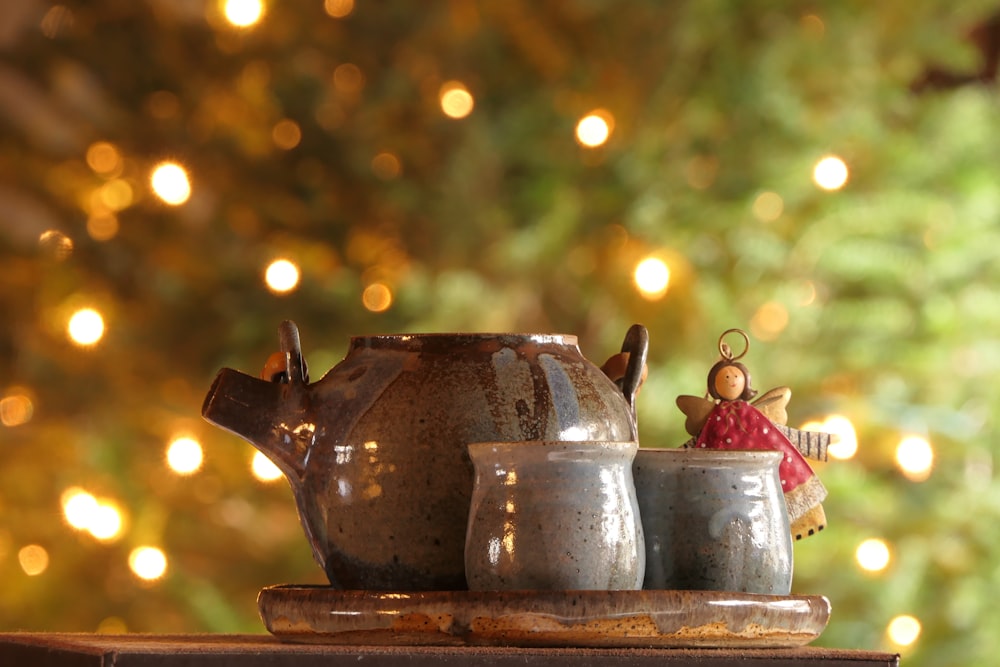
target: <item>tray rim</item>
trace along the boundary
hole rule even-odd
[[[321,585],[279,584],[263,588],[257,597],[260,616],[267,630],[280,640],[296,643],[358,644],[406,646],[432,645],[473,646],[631,648],[783,648],[803,646],[819,638],[829,621],[832,606],[826,596],[797,594],[784,596],[718,591],[637,590],[633,591],[386,591],[339,589]],[[653,624],[653,615],[690,612],[688,605],[702,605],[714,611],[693,627],[682,626],[675,631],[643,630],[606,632],[586,628],[587,624],[646,617]],[[729,627],[735,613],[746,610],[777,622],[771,628],[755,625],[733,631]],[[506,604],[504,609],[461,621],[462,613],[475,614],[479,605]],[[559,603],[559,595],[583,603],[553,612],[546,608]],[[412,616],[425,618],[423,625],[392,626],[399,619]],[[617,609],[604,613],[582,610],[605,602]],[[369,609],[350,608],[351,602],[371,605]],[[796,619],[807,621],[803,627],[788,628]],[[338,618],[348,619],[338,628]]]

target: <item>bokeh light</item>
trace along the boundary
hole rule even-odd
[[[120,510],[115,504],[109,501],[99,501],[93,511],[87,529],[92,536],[102,542],[112,542],[121,536],[123,527],[123,518]]]
[[[92,494],[78,487],[70,487],[63,492],[61,500],[64,517],[69,525],[78,530],[87,530],[91,523],[98,507],[98,501]]]
[[[74,312],[68,321],[67,332],[71,342],[81,346],[91,346],[100,341],[105,331],[105,325],[103,317],[95,308],[83,308]]]
[[[88,148],[86,154],[86,161],[89,167],[97,174],[108,176],[115,176],[119,174],[123,167],[123,158],[120,152],[115,145],[105,141],[101,141],[91,144]]]
[[[286,150],[290,150],[298,146],[302,138],[302,134],[300,126],[294,121],[290,119],[283,119],[276,124],[272,129],[272,140],[279,149]]]
[[[182,166],[174,162],[162,162],[154,167],[150,180],[153,191],[164,203],[175,206],[185,203],[191,197],[191,186],[187,172]]]
[[[101,620],[96,629],[95,632],[99,634],[123,634],[129,631],[126,622],[122,618],[115,616],[110,616]]]
[[[798,297],[797,302],[799,306],[807,306],[815,304],[817,300],[818,293],[816,285],[813,281],[805,280],[800,283],[798,287],[799,296]]]
[[[638,263],[633,273],[633,280],[641,295],[646,299],[653,300],[662,298],[666,293],[669,287],[670,277],[670,271],[668,265],[661,259],[654,257],[647,257]]]
[[[117,217],[113,212],[104,210],[105,211],[95,211],[88,217],[86,229],[89,236],[96,241],[106,241],[116,236],[119,230],[119,225]]]
[[[260,451],[255,451],[251,463],[251,470],[254,477],[263,482],[270,482],[279,479],[283,476],[280,469]]]
[[[15,427],[25,424],[31,420],[34,410],[34,405],[32,399],[23,389],[13,387],[0,399],[0,424],[7,427]]]
[[[752,206],[753,215],[761,222],[772,222],[778,219],[783,212],[784,204],[782,197],[775,192],[761,192],[755,199]]]
[[[922,630],[922,626],[919,620],[915,617],[911,615],[900,615],[893,618],[888,625],[886,629],[886,634],[889,640],[897,646],[904,647],[910,646],[916,642],[920,635]]]
[[[871,572],[879,572],[884,570],[888,565],[891,559],[891,555],[888,544],[883,540],[876,538],[871,538],[865,540],[859,544],[855,552],[855,557],[858,564],[863,570]]]
[[[194,473],[201,467],[203,460],[203,450],[201,444],[193,438],[188,436],[179,436],[169,443],[166,454],[167,463],[171,470],[181,475],[188,475]]]
[[[132,187],[128,182],[122,179],[113,179],[102,185],[97,191],[97,195],[101,205],[112,212],[120,211],[132,205],[134,198]]]
[[[365,308],[372,312],[383,312],[389,309],[393,300],[392,292],[388,286],[382,283],[375,282],[369,285],[364,289],[362,296],[362,301]]]
[[[933,466],[934,458],[933,448],[928,440],[919,436],[911,435],[903,438],[897,445],[895,455],[897,465],[903,474],[912,481],[924,481],[929,477]]]
[[[388,152],[381,152],[372,159],[371,166],[373,172],[380,180],[387,181],[397,178],[401,174],[402,166],[398,157],[392,153]]]
[[[328,15],[334,18],[343,18],[351,14],[354,8],[354,0],[324,0],[324,9]]]
[[[600,146],[607,142],[613,130],[614,122],[613,116],[605,110],[599,109],[587,114],[578,121],[575,134],[578,142],[585,147],[592,148]]]
[[[464,118],[470,114],[474,107],[474,98],[462,82],[455,81],[449,81],[442,85],[439,95],[441,109],[448,117],[456,119]]]
[[[348,94],[355,94],[363,88],[365,83],[365,78],[363,73],[359,67],[352,63],[343,63],[335,68],[333,75],[333,83],[338,92]]]
[[[18,553],[18,562],[24,572],[29,576],[36,576],[41,574],[49,567],[49,554],[45,548],[37,544],[30,544],[20,549]]]
[[[298,266],[288,259],[281,258],[273,261],[266,267],[264,276],[267,287],[273,292],[279,294],[287,293],[293,291],[298,286],[300,278],[300,272]]]
[[[818,161],[813,170],[813,180],[818,187],[825,190],[832,191],[841,189],[847,182],[849,173],[847,165],[841,158],[832,155],[824,157]]]
[[[167,559],[165,554],[161,549],[150,546],[141,546],[132,550],[128,558],[129,567],[136,576],[143,580],[152,581],[159,579],[165,574],[167,567]]]
[[[783,304],[774,301],[770,301],[761,305],[752,317],[750,323],[750,328],[755,337],[763,341],[775,340],[787,326],[789,322],[789,313]]]
[[[57,230],[45,230],[39,237],[39,247],[46,256],[57,261],[63,261],[71,255],[73,251],[74,245],[71,239],[65,234]]]
[[[82,488],[74,486],[66,489],[61,495],[60,499],[64,518],[69,525],[75,529],[88,532],[96,539],[106,542],[113,541],[122,535],[123,525],[123,519],[121,511],[114,502],[97,498]]]
[[[262,17],[264,10],[264,6],[262,0],[225,0],[223,11],[226,20],[236,27],[249,27],[259,22]]]

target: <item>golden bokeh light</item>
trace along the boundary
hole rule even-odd
[[[798,305],[803,306],[808,306],[814,304],[817,299],[818,293],[816,285],[813,281],[806,280],[801,282],[799,286],[799,292]]]
[[[103,176],[116,176],[122,172],[124,162],[123,157],[117,147],[109,142],[100,141],[94,143],[89,146],[86,152],[86,161],[88,165],[94,172]]]
[[[845,162],[837,156],[830,155],[824,157],[817,162],[813,170],[813,180],[815,184],[823,190],[832,191],[839,190],[846,184],[849,175],[849,171]]]
[[[474,106],[474,98],[463,83],[456,81],[449,81],[441,86],[439,96],[440,105],[442,110],[445,115],[451,118],[458,119],[464,118],[472,113]]]
[[[751,318],[750,325],[751,332],[759,339],[763,341],[771,341],[776,339],[789,323],[789,313],[783,304],[771,300],[761,305]]]
[[[375,282],[369,285],[364,289],[362,296],[362,302],[365,308],[372,312],[383,312],[389,309],[393,300],[393,296],[389,287],[382,283]]]
[[[134,194],[131,185],[126,181],[122,179],[113,179],[102,185],[97,192],[100,203],[109,210],[117,212],[126,208],[132,204],[134,200]]]
[[[63,261],[69,258],[73,251],[74,247],[73,241],[65,234],[58,230],[45,230],[39,237],[39,247],[46,256],[58,261]]]
[[[639,262],[633,272],[633,281],[642,296],[649,300],[656,300],[662,298],[666,293],[669,287],[670,277],[670,271],[668,265],[661,259],[654,257],[647,257]]]
[[[351,14],[355,5],[354,0],[324,0],[324,9],[328,15],[334,18],[343,18]]]
[[[225,17],[233,26],[240,27],[249,27],[259,22],[263,16],[264,10],[264,3],[260,0],[225,0],[223,8],[223,13]]]
[[[191,197],[191,185],[187,172],[178,162],[161,162],[153,168],[150,180],[153,191],[164,203],[175,206],[185,203]]]
[[[97,505],[93,510],[91,517],[86,529],[95,538],[103,542],[112,542],[121,536],[123,528],[123,518],[120,510],[115,504],[109,501],[98,501]]]
[[[34,406],[30,396],[22,390],[12,387],[0,400],[0,424],[7,427],[15,427],[28,423],[33,416]]]
[[[273,261],[266,267],[264,275],[265,283],[269,290],[277,294],[284,294],[293,291],[298,286],[300,279],[300,272],[298,266],[288,259],[281,258]]]
[[[863,570],[871,572],[881,572],[887,567],[891,559],[891,555],[888,544],[883,540],[876,538],[871,538],[865,540],[859,544],[855,552],[855,557],[858,564]]]
[[[333,80],[334,86],[340,93],[354,94],[360,91],[364,86],[365,80],[364,75],[359,67],[352,63],[343,63],[335,68],[333,75]]]
[[[912,481],[925,481],[930,475],[934,461],[934,453],[930,441],[920,436],[911,435],[903,438],[897,445],[895,455],[897,465],[903,474]]]
[[[752,206],[753,215],[761,222],[772,222],[780,218],[783,212],[784,202],[781,196],[776,193],[767,191],[760,193],[755,199]]]
[[[88,530],[99,504],[96,498],[88,492],[78,487],[70,487],[64,491],[61,497],[61,501],[64,518],[70,526],[78,530]]]
[[[109,211],[96,212],[89,216],[87,222],[87,231],[89,236],[96,241],[107,241],[116,236],[119,230],[119,226],[118,219],[115,214]]]
[[[153,581],[163,577],[167,569],[167,559],[165,554],[161,549],[150,546],[142,546],[134,549],[130,552],[128,559],[129,568],[138,578],[148,581]]]
[[[576,140],[585,147],[592,148],[605,144],[609,139],[614,127],[614,118],[607,110],[599,109],[587,114],[578,121],[575,132]]]
[[[73,343],[84,347],[93,345],[100,341],[105,332],[105,325],[103,317],[98,311],[92,308],[82,308],[73,313],[68,322],[67,329],[68,336]]]
[[[175,438],[169,443],[166,453],[167,463],[171,470],[180,475],[190,475],[200,469],[203,461],[203,450],[201,444],[193,438],[188,436],[180,436]]]
[[[387,181],[397,178],[401,174],[402,166],[397,156],[389,152],[383,152],[378,154],[372,159],[371,166],[373,172],[380,180]]]
[[[270,482],[282,478],[282,471],[262,453],[259,451],[255,451],[251,463],[251,471],[255,478],[264,482]]]
[[[922,626],[919,620],[915,616],[903,614],[895,617],[891,620],[886,629],[886,635],[893,644],[900,647],[905,647],[910,646],[916,642],[920,635],[922,630]]]
[[[60,496],[63,516],[67,523],[75,529],[88,532],[96,539],[106,542],[115,541],[122,533],[124,520],[121,511],[114,502],[97,498],[82,488],[74,486],[66,489]]]
[[[111,616],[103,619],[98,625],[95,631],[98,634],[123,634],[128,632],[128,627],[124,620],[119,617]]]
[[[279,149],[286,150],[290,150],[298,146],[302,138],[302,134],[300,126],[294,121],[290,119],[283,119],[276,124],[272,129],[272,140]]]
[[[49,554],[45,548],[37,544],[30,544],[20,549],[18,553],[18,562],[24,572],[29,576],[36,576],[41,574],[49,567]]]

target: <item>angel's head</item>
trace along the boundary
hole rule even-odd
[[[708,375],[708,392],[713,398],[725,401],[748,400],[754,397],[757,391],[751,387],[751,380],[749,371],[742,363],[729,359],[722,359],[713,366]]]

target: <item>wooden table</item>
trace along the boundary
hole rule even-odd
[[[447,667],[452,666],[491,667],[639,667],[679,666],[714,667],[745,665],[760,667],[898,667],[900,658],[896,654],[868,651],[807,647],[788,649],[588,649],[579,648],[541,649],[484,647],[374,646],[338,646],[282,643],[269,635],[118,635],[51,633],[0,633],[0,665],[42,667],[185,667],[348,667]]]

